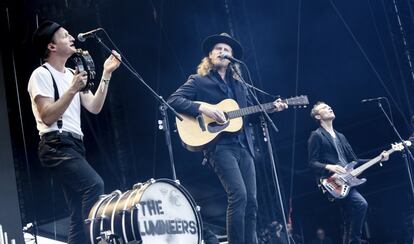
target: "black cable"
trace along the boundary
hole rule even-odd
[[[396,15],[398,21],[397,21],[401,35],[403,47],[405,48],[405,54],[411,75],[412,81],[414,81],[414,75],[413,66],[408,46],[405,34],[406,34],[403,25],[402,21],[400,17],[400,13],[399,9],[395,0],[393,0],[394,6],[395,15]],[[407,90],[408,90],[405,83],[402,83],[402,84],[404,88],[404,93],[406,96],[406,101],[407,101],[410,114],[412,114],[413,113],[412,108]]]
[[[135,76],[136,75],[141,79],[143,79],[135,69],[129,62],[126,56],[123,54],[122,53],[118,47],[113,41],[109,35],[106,31],[106,30],[102,28],[102,30],[110,42],[114,47],[115,49],[121,57],[121,58],[128,66],[131,70],[135,72]]]
[[[348,24],[333,1],[334,0],[328,0],[337,15],[342,22],[344,26],[359,49],[361,53],[364,57],[371,69],[374,73],[378,80],[389,97],[391,97],[392,102],[403,117],[405,122],[408,126],[408,122],[404,115],[403,111],[402,110],[398,105],[398,104],[393,97],[391,93],[387,87],[385,82],[382,78],[370,59],[365,51]]]
[[[393,85],[394,91],[394,92],[398,90],[398,89],[396,86],[396,81],[393,74],[391,70],[391,66],[385,47],[384,42],[381,37],[380,34],[376,18],[375,17],[373,9],[371,2],[371,0],[367,0],[370,12],[370,15],[376,32],[377,38],[379,41],[384,57],[384,59],[386,63],[388,72]],[[400,99],[401,100],[398,93],[397,92],[397,96],[399,100],[401,103]]]

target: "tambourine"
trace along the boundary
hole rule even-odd
[[[86,92],[90,90],[94,85],[94,80],[96,76],[95,66],[93,60],[91,56],[87,50],[77,49],[74,55],[73,60],[78,71],[79,72],[86,71],[88,76],[87,82],[86,86],[80,91]]]

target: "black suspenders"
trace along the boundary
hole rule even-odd
[[[41,66],[50,72],[53,83],[54,91],[54,100],[56,101],[60,98],[59,96],[59,92],[57,86],[57,85],[54,78],[52,73],[51,72],[47,67],[48,66],[43,65]],[[57,126],[59,130],[60,134],[62,131],[63,123],[62,119],[62,115],[58,120],[57,122]]]

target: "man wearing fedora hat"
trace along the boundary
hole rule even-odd
[[[81,128],[80,116],[81,106],[90,112],[96,114],[100,112],[105,101],[112,72],[118,68],[121,63],[114,56],[121,57],[114,51],[104,63],[102,78],[96,93],[89,92],[79,92],[86,86],[87,76],[86,71],[78,72],[65,67],[67,61],[75,52],[74,38],[69,34],[67,30],[57,23],[50,21],[44,21],[36,30],[33,35],[33,43],[38,55],[43,59],[44,64],[33,71],[28,84],[28,90],[31,100],[33,112],[41,140],[38,149],[39,158],[42,166],[49,168],[54,178],[61,183],[70,213],[70,226],[68,243],[72,244],[89,243],[85,230],[84,220],[88,217],[89,212],[94,203],[98,200],[99,195],[103,194],[104,184],[101,178],[89,164],[85,158],[85,149],[83,143],[83,134]]]
[[[227,219],[228,244],[257,244],[256,227],[257,210],[256,187],[256,182],[252,136],[253,132],[251,126],[244,126],[239,133],[224,134],[216,141],[214,145],[205,152],[209,159],[209,163],[220,180],[228,198]],[[228,59],[222,59],[223,55],[231,56],[237,59],[241,59],[243,55],[243,50],[240,43],[227,34],[223,34],[209,36],[203,41],[202,48],[205,56],[198,67],[197,74],[192,75],[188,78],[187,82],[171,95],[167,102],[179,112],[196,117],[201,113],[221,123],[226,121],[224,112],[218,109],[199,104],[193,101],[200,101],[212,104],[216,104],[227,98],[235,99],[241,108],[253,105],[245,85],[240,81],[238,65],[232,65]],[[278,100],[274,102],[275,107],[271,112],[286,109],[288,105]]]

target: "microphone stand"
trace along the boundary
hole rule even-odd
[[[144,80],[135,70],[120,59],[114,55],[114,56],[132,75],[143,85],[147,88],[150,92],[161,104],[160,110],[163,115],[163,129],[165,132],[166,140],[170,158],[173,180],[176,181],[176,175],[173,156],[169,126],[167,115],[166,111],[169,109],[181,122],[183,120],[182,116],[176,112],[177,111],[167,103],[162,96],[161,96],[148,85]],[[112,53],[111,49],[105,44],[99,36],[94,33],[93,35],[101,46],[110,53]]]
[[[411,165],[410,167],[408,156],[407,158],[407,154],[411,160],[411,162],[414,162],[414,158],[411,152],[408,148],[400,134],[396,128],[393,122],[388,115],[384,109],[382,105],[380,100],[378,100],[378,106],[381,110],[385,116],[391,127],[404,147],[404,152],[403,150],[402,156],[405,162],[410,183],[412,198],[413,196],[412,200],[414,200],[414,186],[412,172]]]
[[[163,120],[158,120],[159,125],[159,129],[164,131],[165,134],[165,138],[169,154],[170,162],[172,173],[172,180],[177,181],[173,152],[172,146],[171,139],[170,127],[169,122],[167,110],[168,109],[166,106],[162,105],[159,107]]]
[[[231,68],[237,75],[239,77],[242,84],[246,85],[247,89],[249,93],[253,98],[255,103],[258,105],[263,116],[261,116],[261,123],[263,131],[264,136],[264,140],[266,143],[269,155],[272,171],[274,178],[275,187],[278,195],[279,200],[279,204],[281,208],[282,215],[284,226],[286,233],[286,237],[288,244],[291,244],[290,236],[289,232],[287,228],[287,220],[284,207],[279,180],[278,173],[275,164],[273,153],[273,147],[271,143],[270,135],[266,121],[264,118],[266,118],[275,132],[279,132],[279,131],[275,124],[261,104],[253,91],[253,89],[262,91],[261,90],[247,83],[244,79],[239,71],[233,67],[232,68],[233,64],[231,62]],[[247,65],[243,62],[239,60],[236,60],[244,66],[248,70]]]

